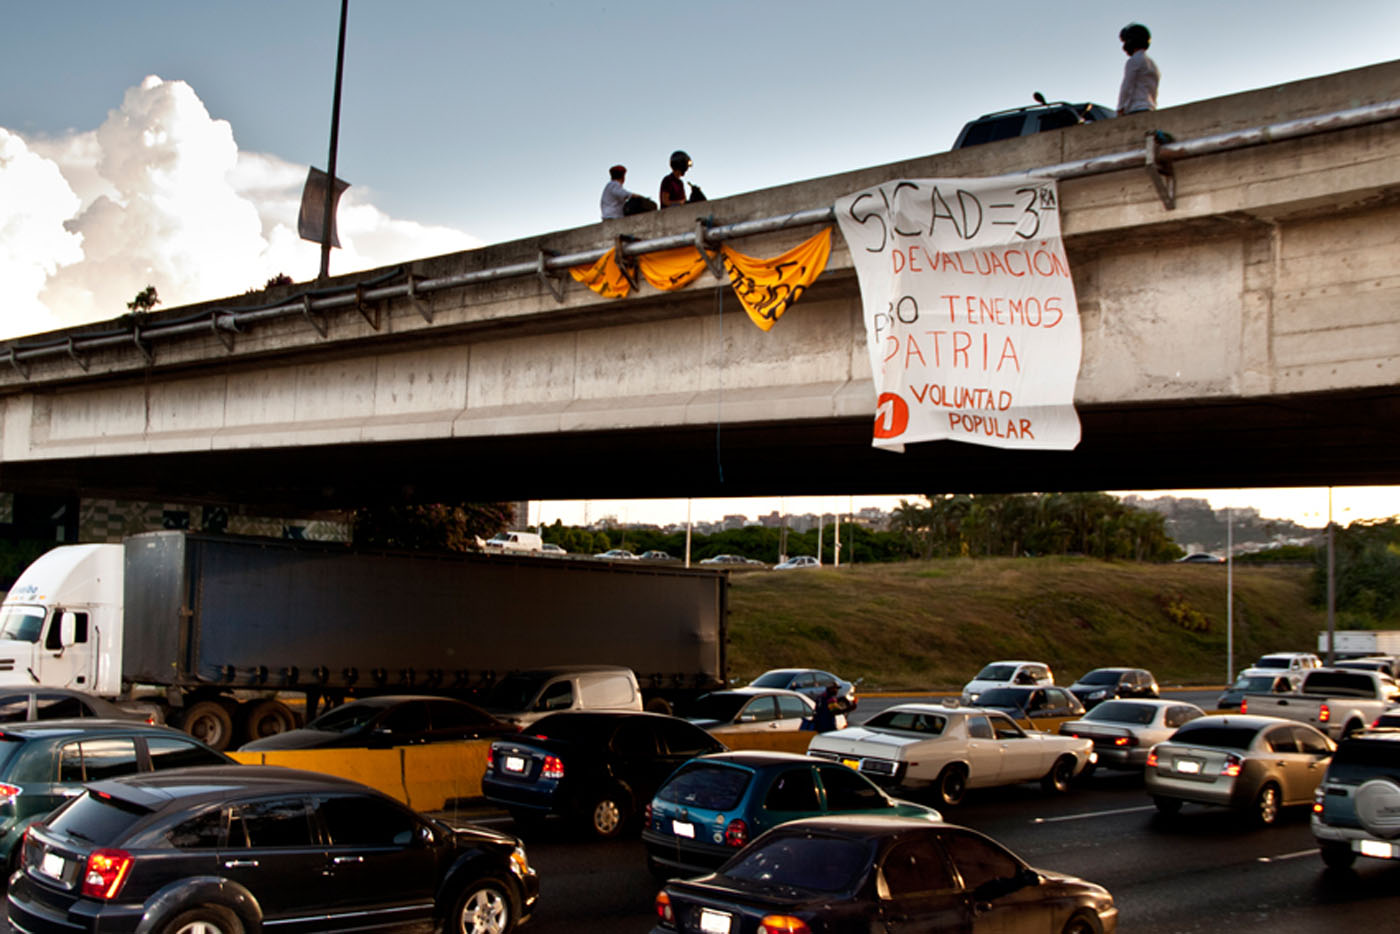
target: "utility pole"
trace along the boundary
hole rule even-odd
[[[341,105],[342,81],[348,5],[348,0],[342,0],[339,27],[338,45],[333,100],[333,110],[331,126],[328,162],[328,173],[322,230],[322,246],[319,279],[324,280],[329,277],[329,263],[332,244],[332,228],[337,172],[338,129]]]
[[[1329,485],[1328,490],[1327,558],[1327,639],[1326,664],[1330,666],[1335,662],[1335,537],[1333,518],[1333,489]]]

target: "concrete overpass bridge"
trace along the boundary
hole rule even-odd
[[[295,287],[25,338],[0,345],[0,489],[15,492],[183,500],[302,511],[377,502],[938,491],[994,491],[1400,483],[1400,270],[1400,61],[1166,110],[872,168],[336,279],[337,291],[303,300]],[[1076,392],[1084,437],[1076,451],[1023,453],[945,442],[912,445],[902,456],[870,448],[874,401],[856,278],[839,232],[826,273],[768,334],[751,326],[731,293],[709,274],[678,293],[641,289],[624,300],[604,300],[557,272],[629,235],[648,243],[692,243],[698,218],[713,216],[712,233],[751,233],[739,247],[750,255],[776,255],[820,228],[823,210],[841,195],[896,178],[994,175],[1058,166],[1063,227],[1081,309],[1084,351]],[[1162,150],[1175,192],[1169,207],[1145,162],[1143,135],[1160,128],[1177,141]]]

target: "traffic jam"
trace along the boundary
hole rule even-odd
[[[1034,865],[954,812],[975,790],[1034,784],[1042,796],[1070,795],[1105,770],[1134,775],[1161,819],[1175,818],[1186,804],[1233,810],[1241,828],[1272,826],[1288,808],[1309,808],[1321,866],[1344,872],[1358,859],[1398,859],[1400,730],[1249,714],[1249,703],[1288,697],[1313,717],[1368,682],[1396,692],[1390,675],[1365,668],[1304,668],[1298,693],[1245,696],[1246,713],[1211,714],[1185,701],[1165,699],[1143,669],[1097,668],[1073,686],[1074,714],[1063,716],[1047,665],[1012,661],[988,665],[958,698],[894,703],[855,725],[855,686],[824,671],[796,669],[765,673],[752,685],[697,697],[695,718],[645,712],[631,671],[602,668],[524,673],[492,699],[524,701],[514,710],[418,696],[389,696],[335,707],[304,728],[250,743],[263,749],[371,746],[375,720],[404,724],[412,706],[462,707],[488,741],[480,792],[495,810],[478,826],[418,812],[357,782],[298,769],[242,764],[169,727],[103,716],[11,722],[0,739],[8,811],[9,921],[15,931],[167,931],[185,934],[268,929],[505,932],[532,921],[543,883],[525,842],[539,837],[552,847],[642,843],[657,932],[724,934],[894,930],[1115,931],[1121,910],[1109,889],[1050,865]],[[765,747],[775,736],[808,744],[806,754]],[[23,701],[40,718],[53,699],[36,690]],[[830,730],[815,730],[819,705],[826,705]],[[1329,695],[1307,692],[1308,679],[1321,677]],[[462,741],[404,733],[403,742]],[[582,680],[605,688],[562,692]],[[1360,672],[1353,685],[1338,673]]]

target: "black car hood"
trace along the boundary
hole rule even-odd
[[[452,832],[459,844],[469,845],[484,843],[512,847],[518,845],[520,841],[514,836],[483,826],[436,817],[435,822]]]
[[[358,737],[354,734],[304,728],[297,728],[255,740],[241,747],[239,751],[259,751],[318,748],[340,745],[353,745]]]

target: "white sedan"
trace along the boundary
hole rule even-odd
[[[1108,700],[1096,706],[1081,718],[1061,724],[1059,731],[1062,735],[1087,738],[1094,742],[1099,765],[1112,768],[1140,769],[1145,767],[1149,750],[1154,744],[1165,741],[1183,724],[1203,716],[1205,712],[1193,704],[1172,700],[1148,699]]]
[[[815,736],[808,750],[811,755],[840,761],[884,785],[908,791],[931,788],[946,807],[958,804],[967,788],[997,786],[1039,780],[1047,791],[1066,792],[1073,778],[1096,760],[1092,740],[1024,730],[1004,714],[979,708],[911,703],[889,708],[862,725]]]

